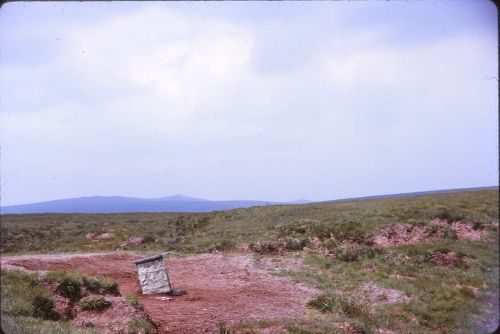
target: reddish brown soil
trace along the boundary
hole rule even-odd
[[[187,292],[185,295],[174,297],[170,300],[163,300],[156,296],[140,295],[140,300],[145,305],[145,310],[159,327],[159,333],[217,333],[217,323],[224,322],[230,325],[243,321],[302,316],[305,312],[305,303],[319,292],[315,289],[294,283],[289,279],[273,276],[261,266],[256,266],[251,255],[230,256],[206,254],[198,256],[168,259],[167,266],[172,285]],[[92,275],[102,275],[116,280],[119,284],[122,295],[139,292],[134,261],[140,257],[124,253],[112,253],[92,255],[44,255],[2,257],[1,262],[3,268],[9,265],[37,271],[62,269],[75,270]]]
[[[458,240],[469,240],[476,241],[480,240],[484,237],[486,233],[483,229],[479,227],[475,227],[475,225],[469,222],[455,221],[450,223],[446,220],[437,218],[429,222],[434,225],[441,226],[449,224],[451,229],[456,235]]]
[[[462,257],[458,256],[455,252],[451,251],[447,252],[435,252],[427,256],[427,259],[432,262],[438,265],[443,266],[447,266],[466,260]]]
[[[405,224],[391,224],[383,227],[378,233],[373,236],[373,243],[375,246],[384,247],[395,245],[406,244],[412,244],[422,242],[427,239],[431,237],[438,237],[439,235],[431,236],[430,230],[424,226],[413,225]]]
[[[430,221],[430,224],[438,227],[437,229],[433,229],[428,226],[424,226],[404,224],[391,224],[383,227],[372,237],[373,245],[381,247],[385,247],[404,244],[413,244],[423,242],[427,240],[441,237],[443,234],[442,227],[448,225],[455,234],[459,240],[467,240],[478,241],[485,237],[486,233],[483,229],[469,222],[456,221],[454,222],[448,223],[447,220],[437,218]]]
[[[78,305],[74,311],[75,316],[71,321],[72,324],[78,327],[95,327],[101,332],[107,334],[124,333],[128,333],[129,321],[132,319],[142,319],[146,318],[144,311],[137,309],[127,302],[125,301],[123,297],[106,295],[105,299],[111,302],[111,306],[102,311],[92,310],[82,310]]]
[[[467,222],[463,222],[459,221],[457,222],[452,222],[451,224],[451,228],[456,234],[458,239],[478,241],[479,240],[483,237],[484,233],[485,232],[479,229],[475,229],[473,224]]]

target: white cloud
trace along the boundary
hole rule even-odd
[[[42,66],[7,64],[2,67],[2,193],[4,201],[15,202],[94,194],[152,196],[182,193],[217,198],[291,199],[305,196],[316,199],[380,192],[423,190],[435,184],[444,187],[476,185],[495,182],[496,162],[488,162],[496,147],[489,142],[497,135],[496,126],[496,86],[483,78],[496,70],[495,47],[479,32],[462,33],[422,43],[400,45],[386,42],[387,26],[371,25],[360,27],[344,26],[337,19],[331,26],[325,12],[283,19],[278,23],[229,20],[222,16],[176,10],[168,6],[150,5],[88,24],[82,22],[53,24],[54,33],[46,36],[62,36],[52,49],[54,56]],[[446,169],[464,154],[476,159],[450,174]],[[447,163],[434,165],[434,147]],[[408,183],[391,180],[392,175],[407,179]]]
[[[67,47],[68,53],[72,53],[72,57],[66,54],[63,59],[68,64],[77,64],[82,76],[86,76],[94,80],[104,80],[98,83],[102,89],[112,88],[117,80],[145,92],[146,100],[152,95],[165,106],[160,114],[169,113],[169,117],[182,117],[178,114],[188,114],[223,97],[226,92],[246,69],[251,55],[252,43],[250,34],[243,28],[213,19],[197,19],[191,20],[161,7],[141,10],[133,14],[116,18],[97,26],[72,28],[72,40]],[[82,54],[71,52],[82,49]]]

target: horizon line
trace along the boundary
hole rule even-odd
[[[448,192],[471,191],[485,189],[490,189],[499,188],[499,185],[491,185],[487,186],[481,186],[462,188],[452,188],[429,190],[414,191],[397,193],[375,194],[366,195],[351,197],[338,198],[315,201],[303,198],[285,201],[251,199],[222,199],[224,200],[216,199],[206,199],[197,197],[193,197],[188,195],[178,194],[156,197],[140,197],[116,195],[105,196],[99,195],[95,195],[63,198],[48,200],[33,202],[28,202],[17,204],[2,205],[0,200],[0,208],[27,205],[67,200],[81,199],[86,198],[126,198],[142,200],[158,200],[164,198],[166,199],[170,197],[184,197],[193,199],[193,200],[217,202],[234,201],[247,201],[264,202],[276,204],[285,204],[298,201],[306,201],[310,203],[322,203],[336,201],[343,201],[379,197],[414,195],[439,192],[444,193]]]

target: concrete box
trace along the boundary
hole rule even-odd
[[[171,291],[171,287],[168,276],[163,255],[158,255],[156,256],[150,257],[135,261],[137,268],[139,280],[143,294],[167,293]]]

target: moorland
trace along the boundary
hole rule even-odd
[[[1,216],[2,292],[2,329],[8,333],[145,333],[202,332],[227,333],[487,333],[498,327],[498,225],[499,193],[497,189],[339,202],[265,206],[199,213],[26,214]],[[167,266],[174,282],[188,293],[165,301],[138,293],[132,260],[148,255],[168,252]],[[124,325],[113,325],[113,313],[129,314]],[[162,318],[161,314],[170,314],[170,320]],[[61,313],[61,300],[67,304]]]

